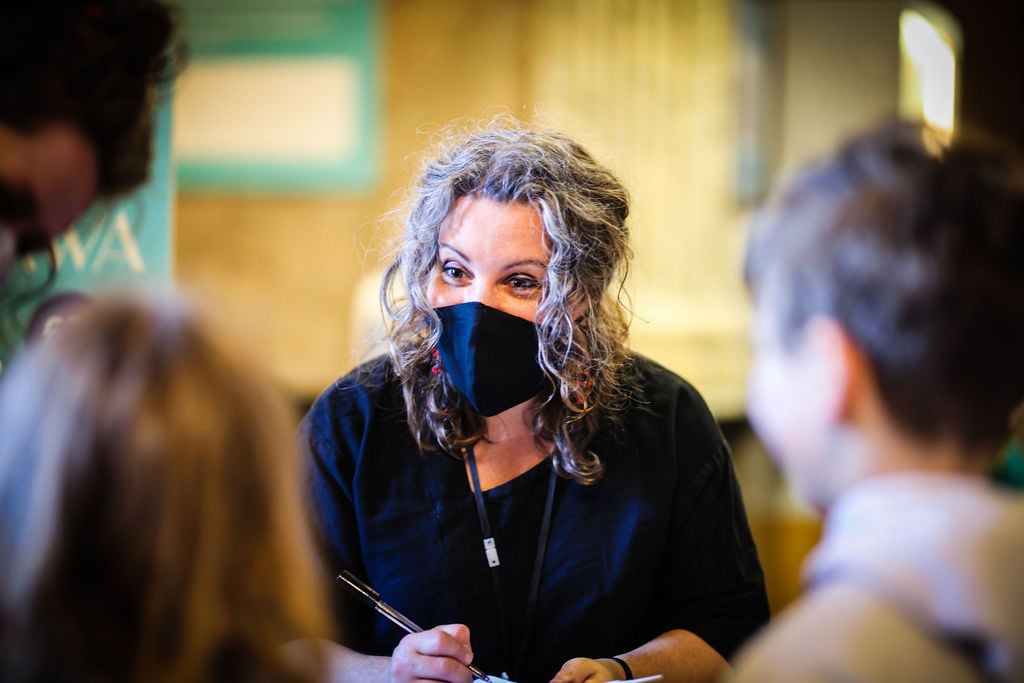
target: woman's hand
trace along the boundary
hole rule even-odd
[[[466,626],[459,624],[439,626],[426,631],[405,636],[394,650],[387,670],[387,682],[392,683],[406,683],[423,680],[442,681],[449,683],[470,683],[474,677],[467,667],[473,660],[469,630]]]
[[[550,683],[604,683],[620,679],[618,666],[611,662],[606,663],[598,660],[583,658],[575,658],[566,662]]]

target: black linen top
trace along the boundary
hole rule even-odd
[[[726,657],[768,619],[768,605],[760,566],[727,447],[714,420],[698,393],[684,380],[649,359],[634,356],[635,392],[620,430],[607,430],[591,445],[606,467],[602,480],[588,487],[564,478],[557,483],[551,525],[531,633],[521,670],[513,670],[525,626],[526,602],[550,471],[549,461],[483,494],[498,548],[509,645],[502,644],[495,591],[484,553],[479,519],[463,462],[443,453],[420,451],[409,432],[400,385],[385,358],[371,361],[337,381],[318,398],[303,421],[303,440],[308,452],[313,515],[329,572],[349,569],[379,591],[383,599],[424,628],[453,622],[469,626],[476,664],[488,673],[508,672],[519,683],[546,682],[572,657],[606,657],[626,652],[671,629],[688,629]],[[366,606],[344,599],[345,589],[338,585],[339,622],[347,644],[370,654],[389,655],[405,633]]]

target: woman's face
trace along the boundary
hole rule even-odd
[[[54,123],[25,134],[0,123],[0,223],[14,234],[19,243],[41,245],[51,241],[67,229],[75,218],[85,210],[97,194],[98,166],[95,149],[77,129],[65,124]]]
[[[479,197],[464,197],[458,200],[440,231],[437,269],[427,288],[429,302],[436,308],[470,302],[478,302],[512,315],[534,322],[542,285],[547,269],[549,250],[545,243],[543,224],[537,211],[528,204],[499,202]]]

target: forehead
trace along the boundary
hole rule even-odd
[[[468,196],[459,199],[439,230],[439,243],[459,249],[461,245],[466,248],[477,247],[495,251],[526,251],[530,257],[547,256],[549,250],[542,220],[538,211],[530,204],[515,202],[501,202],[482,197]]]

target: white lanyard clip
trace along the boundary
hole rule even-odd
[[[495,567],[500,565],[498,554],[494,537],[484,538],[483,543],[489,567]]]

